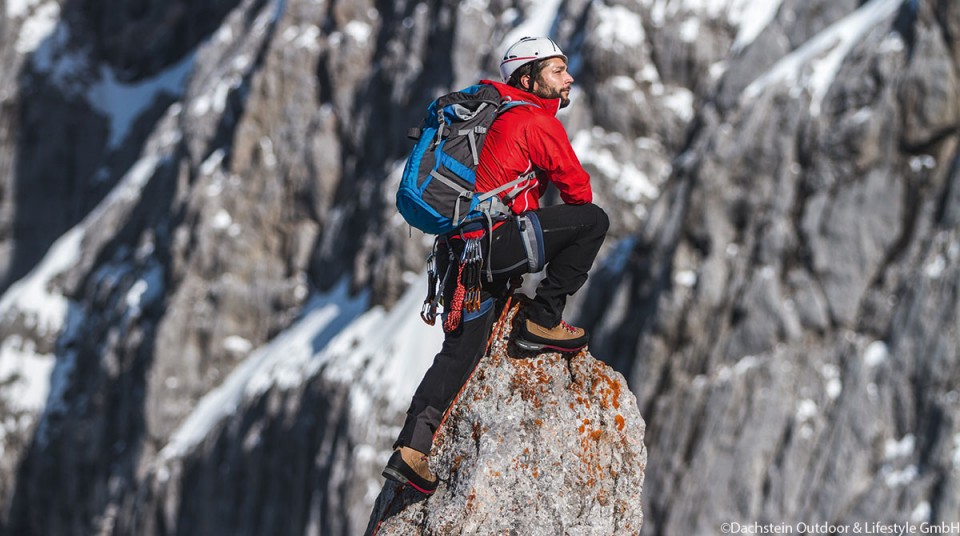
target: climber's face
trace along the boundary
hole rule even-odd
[[[532,92],[539,97],[547,99],[555,99],[559,98],[561,102],[560,108],[566,107],[570,102],[569,96],[571,87],[574,80],[568,71],[566,62],[561,57],[552,57],[544,61],[539,72],[534,81]]]

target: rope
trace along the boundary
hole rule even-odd
[[[464,263],[460,263],[457,281],[457,285],[443,326],[445,331],[449,333],[455,330],[459,325],[461,321],[462,311],[465,294],[465,289],[462,280],[463,271],[464,267]]]

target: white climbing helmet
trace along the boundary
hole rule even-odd
[[[523,37],[517,42],[510,46],[504,55],[499,67],[502,80],[506,83],[517,69],[533,61],[542,60],[553,57],[561,57],[566,62],[567,58],[554,41],[546,37]]]

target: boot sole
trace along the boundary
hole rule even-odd
[[[517,338],[515,341],[516,345],[521,349],[526,351],[537,352],[547,349],[563,353],[574,353],[579,351],[586,347],[587,343],[575,348],[563,347],[542,343],[538,343],[527,341],[521,338]]]
[[[413,482],[399,471],[390,467],[386,467],[382,472],[382,476],[388,479],[404,485],[408,485],[423,494],[430,495],[434,493],[436,489],[430,490],[424,489]]]

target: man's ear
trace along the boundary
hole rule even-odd
[[[531,91],[531,93],[533,89],[532,84],[532,78],[530,74],[526,74],[520,77],[520,84],[521,88],[527,91]]]

